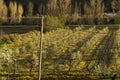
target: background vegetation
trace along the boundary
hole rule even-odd
[[[0,11],[1,16],[0,17],[0,24],[34,24],[39,22],[40,21],[30,19],[30,18],[25,20],[21,18],[24,16],[25,17],[32,17],[34,16],[39,17],[40,15],[53,16],[57,17],[61,16],[61,18],[63,18],[65,24],[111,24],[116,23],[118,24],[118,22],[116,22],[114,18],[111,18],[112,14],[111,16],[106,15],[108,16],[104,15],[108,13],[113,13],[113,15],[117,13],[118,13],[119,16],[120,5],[119,7],[120,1],[118,0],[34,0],[1,0],[0,3]],[[6,18],[8,17],[12,18],[10,19]],[[109,21],[113,20],[112,21],[112,22]],[[106,19],[107,16],[107,21]]]

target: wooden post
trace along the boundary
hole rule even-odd
[[[43,23],[44,17],[45,16],[41,16],[41,28],[40,32],[41,30],[40,35],[40,47],[39,60],[39,67],[38,76],[38,80],[41,80],[42,67],[42,45],[43,33],[43,29],[44,21]]]

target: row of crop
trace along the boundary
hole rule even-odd
[[[39,46],[40,38],[40,33],[37,31],[33,31],[23,34],[15,34],[5,35],[0,41],[0,50],[4,50],[4,47],[11,49],[16,49],[16,53],[24,53],[29,52],[27,51],[34,49],[32,48],[37,48],[38,50]],[[55,38],[60,38],[61,40],[61,37],[64,37],[65,32],[66,33],[70,33],[73,31],[68,29],[63,30],[65,29],[60,29],[55,31],[54,31],[44,34],[44,38],[43,43],[50,43],[54,42],[54,37]],[[60,32],[62,36],[60,37]],[[52,39],[53,39],[53,41],[49,40]],[[48,38],[50,39],[45,39]],[[56,40],[58,39],[55,39]]]
[[[89,40],[80,48],[80,52],[81,51],[83,55],[88,56],[90,56],[92,51],[95,49],[96,49],[96,48],[100,43],[102,40],[102,38],[103,40],[105,36],[108,35],[109,30],[107,29],[109,28],[105,28],[102,30],[98,31],[98,33],[96,34]],[[93,59],[93,56],[92,57]]]
[[[54,65],[56,61],[57,65],[59,62],[63,62],[57,59],[61,58],[62,55],[66,55],[66,53],[68,53],[68,55],[71,50],[77,48],[75,47],[77,43],[82,42],[84,42],[84,39],[93,34],[95,34],[96,30],[95,27],[92,27],[92,28],[81,31],[80,31],[76,34],[73,35],[75,36],[72,36],[56,44],[52,46],[47,49],[46,50],[46,59],[44,65],[49,65],[45,67],[48,68],[45,70],[51,69],[55,69],[56,67]]]
[[[120,47],[118,46],[119,44],[119,39],[118,39],[120,35],[119,32],[120,30],[119,29],[117,30],[110,30],[109,34],[107,36],[101,44],[102,45],[98,47],[98,50],[96,50],[96,55],[95,55],[97,60],[95,61],[96,65],[94,67],[94,71],[99,74],[104,74],[102,75],[106,74],[110,75],[112,73],[119,73],[120,64],[119,59],[119,52],[118,52]]]
[[[14,65],[16,62],[19,66],[20,67],[24,68],[25,66],[27,70],[27,67],[30,67],[31,63],[33,67],[33,65],[38,65],[38,56],[37,58],[38,54],[36,53],[39,53],[39,43],[40,33],[37,31],[31,31],[31,32],[23,34],[13,34],[4,36],[0,41],[1,42],[2,42],[0,46],[1,46],[0,49],[0,64],[1,62],[0,67],[2,68],[1,65],[2,67],[3,65],[3,69],[5,69],[5,67],[8,67],[13,70],[14,70]],[[60,39],[64,37],[69,36],[66,38],[72,37],[70,36],[68,35],[71,34],[75,33],[74,34],[78,33],[69,29],[61,29],[54,31],[44,34],[44,38],[43,40],[44,42],[42,43],[46,42],[50,43],[51,42],[51,43],[55,41],[54,40],[59,40]],[[51,40],[50,42],[50,38],[52,40],[52,38],[53,40],[52,42]],[[45,39],[45,38],[49,38],[49,39]],[[81,28],[78,29],[81,30]],[[53,38],[57,38],[55,39],[54,39]],[[4,65],[7,65],[5,66],[4,66]],[[8,69],[7,70],[8,72]]]
[[[83,61],[85,61],[85,66],[83,68],[87,70],[89,73],[89,71],[93,71],[93,75],[95,73],[96,75],[96,72],[100,69],[94,67],[98,64],[96,61],[98,58],[98,54],[103,54],[98,52],[101,50],[98,50],[98,46],[101,45],[102,41],[107,37],[105,36],[108,36],[110,31],[109,30],[107,27],[105,28],[104,29],[99,31],[99,33],[93,36],[86,44],[88,47],[84,46],[86,47],[86,51],[83,50]]]
[[[24,34],[22,34],[18,35],[20,34],[15,34],[7,35],[1,39],[1,48],[6,46],[10,46],[8,47],[12,48],[16,47],[18,53],[26,53],[25,51],[29,52],[27,51],[31,50],[32,52],[32,49],[39,49],[40,41],[40,33],[37,31],[31,31],[31,32]],[[77,30],[73,31],[69,29],[57,29],[59,30],[48,32],[50,33],[45,33],[43,39],[43,48],[46,48],[59,42],[65,39],[70,37],[74,34],[75,34],[79,32]],[[81,27],[78,29],[81,30]]]
[[[93,66],[94,69],[93,70],[98,74],[108,74],[109,75],[114,72],[117,73],[119,70],[119,65],[120,67],[119,60],[119,55],[118,57],[119,53],[118,51],[119,51],[118,41],[119,42],[117,38],[118,38],[119,34],[119,30],[110,30],[110,31],[106,38],[105,38],[101,44],[102,45],[97,48],[99,49],[95,51],[96,55],[94,55],[96,60],[94,60],[94,68]]]
[[[114,42],[115,47],[113,51],[114,51],[114,60],[115,66],[113,67],[117,70],[119,70],[120,68],[120,26],[119,28],[116,32],[116,34]]]
[[[104,29],[99,31],[91,38],[84,44],[82,45],[84,46],[82,46],[78,49],[79,53],[78,52],[75,54],[72,55],[80,55],[80,57],[82,59],[79,59],[79,57],[78,56],[74,57],[73,59],[75,59],[77,57],[77,59],[78,59],[80,60],[77,60],[76,61],[73,65],[76,66],[74,64],[78,65],[80,65],[75,68],[77,68],[82,70],[82,69],[86,68],[87,69],[91,68],[91,67],[94,63],[95,65],[94,60],[96,57],[94,56],[98,53],[94,53],[94,51],[98,45],[99,45],[106,35],[108,35],[109,31],[108,28],[104,28]]]
[[[90,57],[95,58],[91,56],[93,51],[91,50],[94,50],[99,43],[100,45],[101,40],[107,35],[109,31],[108,28],[104,28],[103,30],[97,31],[96,30],[96,34],[93,35],[91,39],[90,37],[89,41],[88,39],[87,42],[82,45],[82,46],[77,45],[73,45],[74,48],[73,49],[69,48],[68,51],[70,52],[66,52],[62,55],[67,58],[63,59],[62,60],[62,56],[61,59],[57,60],[59,61],[55,63],[59,63],[57,64],[57,68],[58,68],[62,70],[77,70],[75,69],[79,70],[83,69],[86,65],[87,63],[84,58],[85,58],[86,55],[88,60],[89,58]],[[90,36],[90,34],[89,32],[84,35]],[[78,46],[78,48],[79,49],[75,50],[77,47]],[[83,32],[88,32],[86,31],[85,31]],[[55,55],[60,55],[58,54],[57,54]],[[89,35],[87,35],[88,33]],[[63,53],[62,51],[61,53]]]
[[[75,34],[72,36],[58,43],[53,46],[55,50],[56,48],[56,51],[54,52],[49,52],[52,53],[52,56],[56,56],[57,59],[57,55],[58,56],[62,53],[64,53],[67,49],[68,51],[69,46],[71,48],[75,45],[77,44],[75,43],[81,42],[86,38],[92,34],[95,33],[95,28],[94,27],[86,30],[79,31],[77,34]],[[52,47],[52,49],[53,49],[53,48]],[[49,53],[48,52],[48,54],[49,54]]]
[[[72,36],[77,33],[79,33],[77,32],[83,29],[80,27],[79,28],[74,31],[73,31],[69,29],[58,29],[54,31],[48,32],[43,35],[43,48],[46,48],[54,44],[56,44],[56,43],[61,41]],[[8,40],[8,43],[12,42],[16,42],[17,47],[18,45],[17,46],[18,43],[22,45],[27,45],[32,44],[33,45],[34,43],[35,46],[39,46],[40,38],[40,33],[37,31],[31,31],[30,33],[22,34],[21,35],[15,34],[10,35],[6,36],[2,39],[2,41],[6,41],[5,44]]]
[[[58,32],[54,31],[56,32],[49,32],[44,35],[43,36],[43,45],[46,46],[51,46],[51,45],[56,43],[69,37],[73,35],[73,33],[74,33],[77,31],[73,31],[69,29],[62,29],[62,31],[58,30]],[[79,28],[80,31],[82,28]]]
[[[69,29],[62,29],[43,34],[43,70],[46,71],[47,74],[47,70],[51,70],[51,69],[59,71],[60,70],[64,70],[69,72],[69,70],[77,70],[81,71],[85,68],[89,69],[90,70],[96,64],[95,60],[91,60],[94,59],[96,59],[97,54],[101,53],[100,52],[96,53],[98,52],[93,53],[96,48],[107,35],[110,35],[109,32],[108,28],[105,28],[101,30],[97,29],[96,31],[95,27],[88,29],[83,30],[81,27],[79,27],[74,30],[73,31]],[[36,32],[32,32],[23,34],[12,34],[12,38],[8,38],[11,40],[7,42],[7,36],[5,41],[4,39],[0,46],[0,69],[9,72],[14,72],[14,69],[16,69],[16,72],[23,71],[28,71],[37,70],[38,66],[38,60],[39,46],[40,34],[38,31],[34,31]],[[118,69],[120,64],[119,58],[119,54],[120,50],[119,51],[120,42],[119,38],[120,34],[120,29],[118,30],[117,31],[115,37],[114,44],[117,45],[117,49],[114,49],[113,52],[118,54],[116,55],[118,60],[116,60],[117,65]],[[95,66],[95,72],[99,71],[99,67],[103,67],[101,65],[99,66]],[[78,43],[81,43],[82,41],[82,46],[81,44],[79,45]],[[87,37],[91,36],[92,37],[88,38]],[[84,41],[86,38],[88,39],[85,41]],[[16,66],[14,65],[15,63],[16,65]]]
[[[34,34],[34,32],[26,33],[27,34],[14,35],[16,36],[14,40],[12,42],[6,43],[0,48],[1,55],[0,59],[2,67],[3,65],[7,65],[2,68],[3,69],[5,69],[5,67],[9,67],[10,68],[6,68],[6,71],[14,70],[14,64],[16,63],[17,67],[16,65],[18,71],[21,70],[30,70],[28,71],[36,70],[37,68],[38,62],[39,44],[39,35],[40,33],[36,31]],[[95,28],[95,27],[88,29],[84,30],[80,27],[73,30],[74,31],[68,29],[55,31],[48,33],[44,34],[43,39],[44,43],[43,47],[46,43],[49,44],[51,44],[51,46],[47,46],[49,47],[43,49],[43,59],[45,60],[44,65],[48,64],[50,65],[46,67],[49,69],[53,69],[52,63],[55,61],[51,59],[57,59],[61,58],[62,55],[67,53],[69,54],[73,50],[75,49],[77,45],[76,44],[80,42],[84,42],[84,39],[93,34],[102,33],[106,32],[104,30],[100,31],[97,32]],[[95,44],[94,42],[91,46],[92,48],[92,45],[96,45]],[[50,43],[50,42],[52,39],[54,40]],[[84,62],[79,63],[82,64],[84,64]],[[92,42],[93,39],[89,40]],[[63,61],[60,60],[58,63]],[[53,33],[56,34],[56,35],[51,34]],[[53,39],[55,37],[57,39]],[[102,35],[97,35],[99,36],[103,35],[101,34]],[[88,44],[87,41],[86,44]],[[81,48],[82,47],[78,48],[81,49]],[[88,48],[84,49],[86,50]],[[79,56],[79,55],[80,54],[76,55]],[[83,46],[85,47],[87,46]],[[64,66],[63,64],[62,66]],[[63,34],[60,34],[61,33]],[[62,37],[59,37],[60,36]],[[81,51],[80,52],[81,54]]]

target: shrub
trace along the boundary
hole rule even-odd
[[[115,24],[120,24],[120,10],[115,17]]]
[[[47,31],[54,30],[58,28],[64,28],[65,24],[63,18],[59,16],[47,16],[45,19],[45,23],[44,30]]]

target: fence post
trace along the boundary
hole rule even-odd
[[[44,21],[43,23],[44,17],[45,16],[41,16],[41,24],[40,37],[40,47],[39,60],[39,66],[38,77],[39,79],[37,80],[41,80],[42,67],[42,45],[43,33],[43,29]]]

